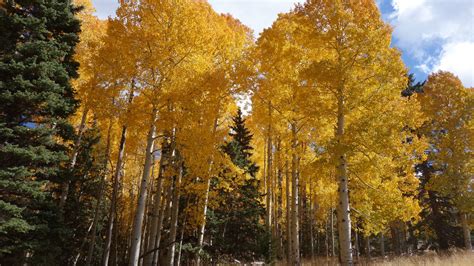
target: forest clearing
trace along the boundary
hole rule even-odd
[[[173,265],[249,265],[255,262],[271,265],[474,265],[471,230],[474,225],[474,89],[457,73],[433,68],[424,81],[410,71],[405,54],[393,44],[393,28],[385,19],[379,0],[311,0],[296,2],[288,12],[280,13],[268,28],[257,34],[233,15],[217,12],[207,0],[120,0],[114,16],[98,18],[93,0],[0,0],[0,265]]]

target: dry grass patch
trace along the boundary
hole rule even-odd
[[[355,263],[355,265],[373,266],[446,266],[474,266],[474,252],[458,251],[449,251],[451,252],[440,254],[434,253],[430,253],[419,255],[405,256],[388,258],[384,260],[378,258],[374,258],[370,260],[360,258],[359,262]],[[307,266],[335,266],[339,265],[337,259],[328,258],[328,259],[319,257],[312,261],[310,260],[305,260],[302,265]],[[285,265],[285,263],[278,263],[277,265],[281,266]]]

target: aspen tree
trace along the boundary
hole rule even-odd
[[[383,22],[377,7],[373,1],[340,1],[314,0],[298,6],[295,11],[300,19],[304,29],[300,39],[312,40],[306,44],[312,51],[311,65],[308,69],[308,77],[320,93],[330,93],[334,99],[330,103],[335,114],[334,118],[335,122],[333,159],[335,164],[338,186],[338,221],[341,261],[342,265],[352,265],[351,227],[349,197],[349,182],[350,174],[348,170],[349,155],[353,152],[354,145],[361,145],[351,140],[354,138],[352,130],[354,126],[365,120],[363,115],[367,113],[365,108],[375,102],[399,102],[400,92],[404,85],[405,80],[404,76],[405,70],[400,58],[399,52],[390,47],[390,39],[391,31],[389,26]],[[382,114],[387,111],[386,106],[378,105],[380,109],[375,112]],[[372,122],[370,130],[379,130],[378,126]],[[359,135],[365,131],[358,131]],[[388,115],[386,119],[392,119]],[[374,109],[369,111],[375,113]]]

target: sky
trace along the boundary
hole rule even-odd
[[[415,74],[416,80],[423,81],[430,73],[440,70],[450,71],[459,77],[466,87],[474,87],[474,0],[376,0],[384,20],[393,26],[392,46],[396,47],[402,51],[402,57],[410,72]],[[254,30],[256,36],[266,28],[270,27],[272,23],[277,17],[278,13],[287,12],[298,2],[305,2],[303,0],[209,0],[209,2],[218,13],[229,13]],[[97,15],[102,18],[113,16],[118,5],[118,0],[92,0],[97,11]]]

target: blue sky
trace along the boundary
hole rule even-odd
[[[394,28],[393,37],[393,45],[402,51],[404,61],[411,72],[415,73],[418,80],[424,80],[430,72],[441,70],[450,71],[459,76],[465,87],[474,87],[474,0],[376,0],[385,21],[391,24]],[[254,30],[257,36],[265,28],[269,27],[276,18],[278,13],[289,11],[296,2],[304,2],[293,0],[209,0],[209,2],[218,13],[229,13]],[[119,0],[92,0],[96,8],[98,16],[102,18],[113,16]]]

